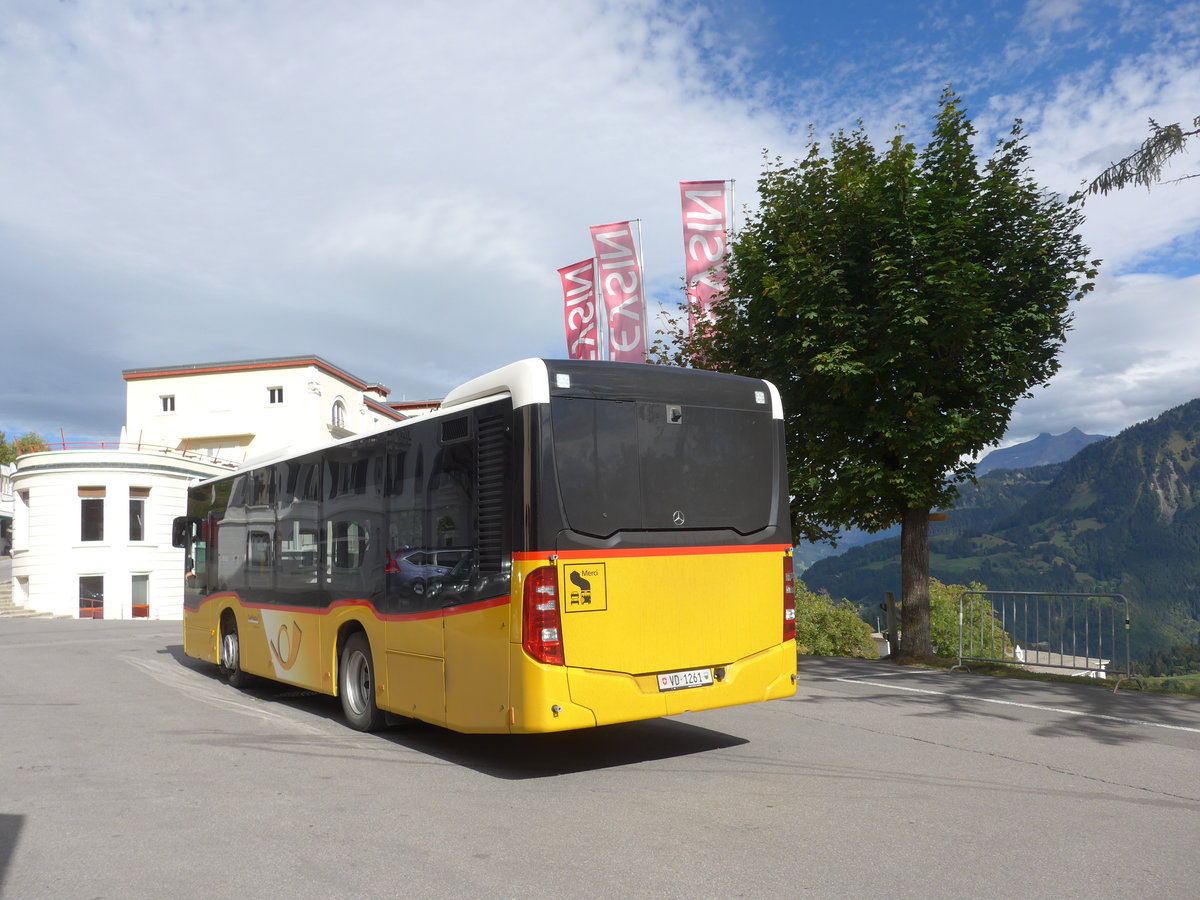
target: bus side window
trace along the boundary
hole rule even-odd
[[[202,540],[202,530],[205,522],[203,518],[195,516],[180,516],[174,518],[172,522],[172,546],[182,549]]]
[[[229,499],[224,516],[217,524],[217,541],[224,551],[216,555],[217,570],[216,575],[216,590],[242,591],[246,587],[245,556],[248,544],[247,510],[245,505],[246,489],[246,476],[242,474],[234,478],[231,485]]]

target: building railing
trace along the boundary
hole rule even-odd
[[[233,468],[238,467],[245,460],[233,460],[194,451],[185,446],[181,448],[127,440],[97,441],[52,441],[45,441],[41,450],[23,450],[18,453],[18,457],[40,452],[88,450],[135,452],[170,456]]]
[[[1124,679],[1132,676],[1129,635],[1130,617],[1128,600],[1122,594],[1100,593],[1062,593],[995,591],[965,591],[959,600],[959,637],[958,666],[964,667],[967,661],[1013,663],[1035,670],[1069,670],[1074,674],[1105,679],[1113,668]]]

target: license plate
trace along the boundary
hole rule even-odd
[[[685,689],[709,685],[713,685],[713,675],[711,669],[706,668],[679,672],[658,674],[657,678],[660,692]]]

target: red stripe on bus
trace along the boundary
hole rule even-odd
[[[200,607],[211,600],[226,599],[234,599],[243,609],[272,610],[286,612],[294,614],[327,615],[336,608],[358,606],[370,610],[373,616],[381,621],[413,621],[467,614],[510,604],[510,595],[505,595],[465,604],[439,609],[410,613],[382,613],[367,599],[340,599],[325,607],[290,606],[241,600],[237,594],[232,592],[207,595],[200,602]]]

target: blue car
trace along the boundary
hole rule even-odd
[[[462,548],[430,549],[417,548],[402,551],[393,558],[389,570],[389,583],[401,592],[421,597],[431,590],[436,590],[464,560],[470,559],[470,551]]]

